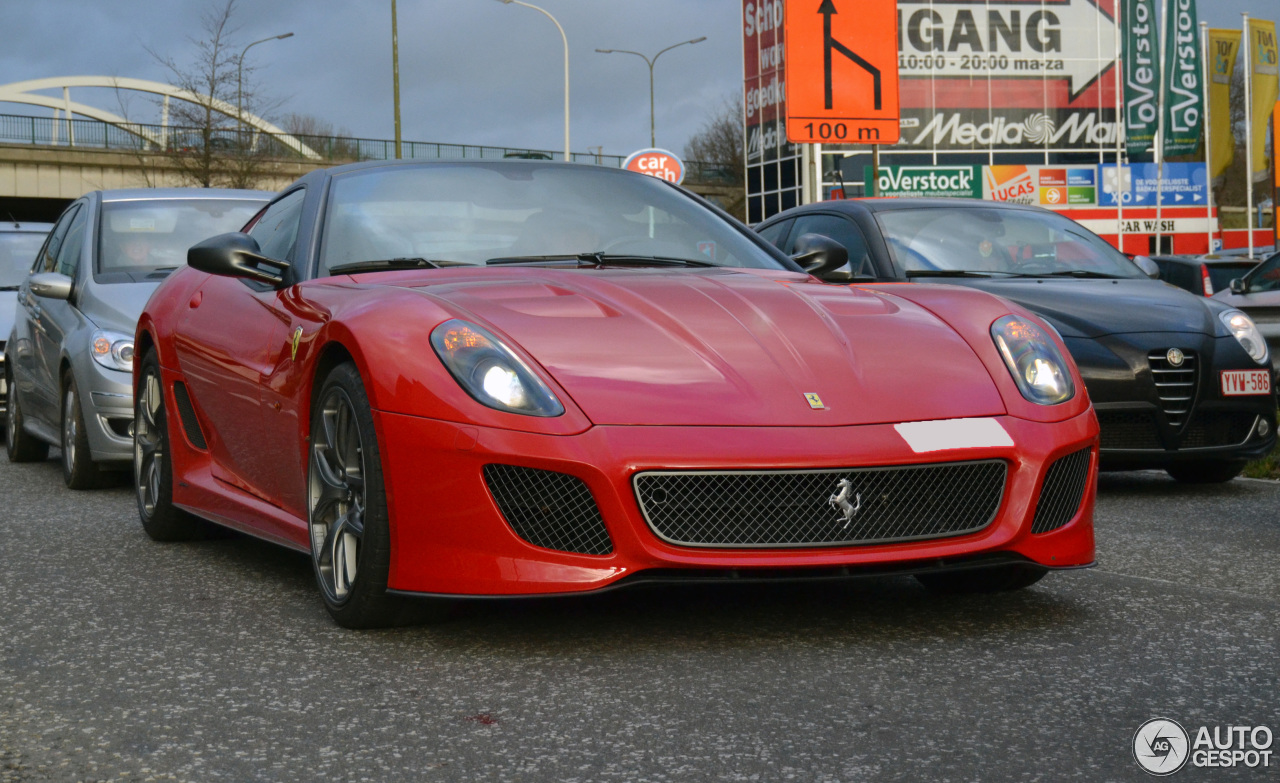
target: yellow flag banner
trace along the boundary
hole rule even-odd
[[[1239,30],[1210,29],[1208,33],[1209,97],[1209,135],[1211,147],[1209,156],[1211,181],[1218,179],[1231,164],[1234,154],[1235,140],[1230,117],[1230,87],[1242,35]]]
[[[1252,119],[1253,153],[1249,168],[1254,182],[1268,179],[1270,172],[1265,150],[1265,142],[1267,127],[1273,107],[1280,95],[1280,53],[1277,46],[1275,22],[1249,19],[1249,54],[1252,96],[1245,97],[1252,100]]]

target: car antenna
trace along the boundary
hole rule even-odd
[[[6,213],[8,216],[10,221],[14,224],[14,228],[20,228],[20,222],[14,218],[11,213]]]

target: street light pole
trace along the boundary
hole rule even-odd
[[[401,120],[398,57],[398,33],[396,9],[396,0],[391,0],[392,43],[393,57],[393,95],[394,117],[394,154],[396,159],[401,159],[402,155],[401,134]]]
[[[243,65],[245,56],[249,49],[259,44],[273,40],[280,40],[292,37],[295,33],[290,32],[274,36],[255,41],[245,46],[239,57],[238,66],[237,89],[237,120],[239,125],[243,125],[242,86],[243,88]]]
[[[570,142],[570,104],[569,61],[569,49],[566,35],[563,28],[554,16],[541,7],[519,0],[499,0],[505,4],[516,4],[539,11],[550,19],[555,24],[561,35],[564,45],[564,154],[566,163],[571,161]]]
[[[707,40],[705,36],[698,38],[678,43],[661,50],[651,58],[639,52],[627,50],[603,49],[595,49],[599,53],[621,53],[639,56],[645,61],[649,69],[651,121],[651,147],[656,147],[655,114],[654,67],[658,58],[666,52],[683,45],[694,44]]]

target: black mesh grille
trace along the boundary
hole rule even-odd
[[[1188,352],[1180,354],[1183,358],[1181,364],[1175,367],[1169,360],[1167,351],[1152,351],[1148,357],[1160,405],[1172,427],[1179,428],[1184,426],[1193,407],[1197,383],[1197,357],[1192,353]]]
[[[562,473],[516,466],[491,464],[483,467],[485,480],[502,514],[517,535],[534,545],[554,550],[604,556],[613,551],[611,540],[596,504],[587,486],[578,478]]]
[[[194,408],[184,383],[180,382],[174,382],[174,394],[177,410],[183,426],[184,431],[189,441],[196,447],[200,449],[207,449],[207,445],[198,422]]]
[[[637,497],[646,521],[658,536],[673,544],[704,547],[784,547],[852,545],[958,536],[983,529],[995,518],[1003,496],[1007,467],[1002,460],[976,462],[813,471],[753,472],[641,473],[634,478]],[[844,486],[849,489],[844,501],[857,513],[845,514],[837,502]]]
[[[1048,469],[1037,504],[1032,529],[1033,534],[1050,532],[1067,524],[1078,512],[1089,479],[1090,450],[1087,448],[1059,458]]]
[[[1152,414],[1139,411],[1097,411],[1102,449],[1155,450],[1163,450],[1163,445],[1158,437],[1156,423]]]
[[[1180,443],[1180,448],[1185,449],[1229,446],[1241,444],[1247,439],[1254,426],[1256,415],[1251,413],[1199,412],[1191,421]]]

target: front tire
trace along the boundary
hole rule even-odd
[[[172,499],[172,458],[170,453],[166,411],[159,362],[156,352],[152,350],[143,358],[135,398],[135,423],[133,475],[140,520],[145,531],[152,540],[167,542],[204,538],[209,524],[174,506]]]
[[[379,450],[370,405],[361,379],[354,365],[347,363],[334,368],[322,382],[311,417],[308,480],[308,517],[314,570],[327,611],[338,624],[346,628],[363,629],[442,619],[448,611],[445,605],[413,602],[387,593],[390,556],[388,516]]]
[[[28,433],[23,428],[24,417],[20,408],[16,384],[6,361],[7,408],[6,425],[6,451],[9,462],[22,463],[47,460],[49,445]]]
[[[73,490],[95,489],[103,484],[103,474],[98,465],[93,461],[82,406],[73,374],[69,371],[63,377],[63,396],[61,433],[62,469],[65,486]]]
[[[1222,461],[1199,461],[1183,462],[1168,466],[1165,471],[1178,482],[1192,484],[1209,484],[1224,483],[1233,479],[1243,471],[1247,462],[1240,460],[1224,460]]]
[[[972,594],[1005,592],[1023,589],[1036,583],[1046,575],[1048,569],[1037,566],[1020,564],[947,572],[915,574],[915,578],[931,592],[946,594]]]

